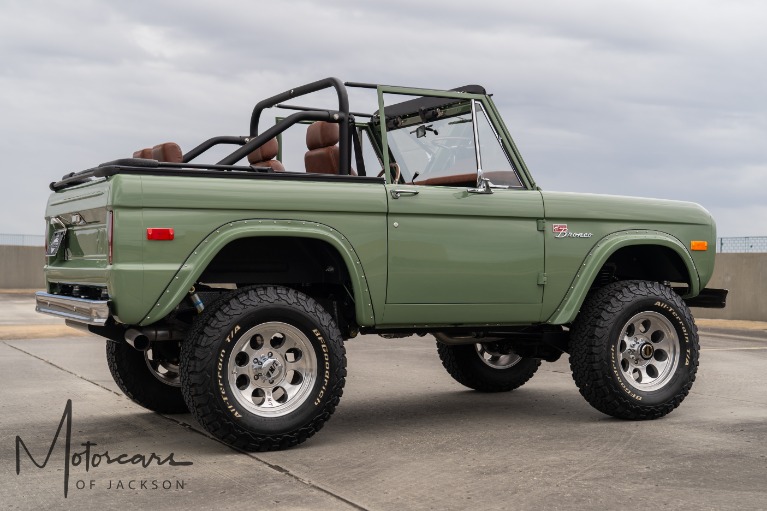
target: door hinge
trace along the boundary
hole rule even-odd
[[[539,273],[538,276],[537,284],[540,285],[545,285],[547,282],[547,274],[545,273]]]
[[[545,229],[545,220],[543,219],[538,219],[537,222],[537,230],[540,231],[544,231]]]

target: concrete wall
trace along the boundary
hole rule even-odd
[[[715,274],[707,287],[729,289],[728,306],[724,309],[693,309],[695,316],[702,318],[767,321],[767,300],[765,296],[767,289],[767,253],[745,253],[731,254],[717,254]],[[45,284],[43,276],[44,254],[44,247],[0,246],[0,289],[43,289]]]
[[[0,289],[43,289],[45,285],[43,274],[43,267],[45,263],[45,251],[43,247],[5,246],[0,245]]]
[[[717,255],[715,270],[712,280],[708,283],[707,287],[729,289],[726,309],[693,309],[694,316],[702,318],[751,320],[756,321],[767,321],[767,300],[765,296],[767,292],[767,253],[726,253]]]

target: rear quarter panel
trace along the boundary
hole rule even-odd
[[[325,225],[340,233],[347,239],[359,257],[359,266],[369,284],[371,309],[382,311],[385,294],[386,268],[386,198],[383,184],[367,182],[339,182],[229,179],[219,178],[163,176],[136,176],[118,175],[113,186],[127,191],[115,200],[115,275],[116,294],[115,310],[120,322],[149,324],[160,318],[175,304],[161,298],[166,293],[178,298],[178,289],[171,289],[175,277],[190,279],[204,271],[195,255],[205,250],[206,238],[221,228],[237,222],[251,221],[254,236],[271,221],[309,222]],[[174,229],[175,239],[171,241],[150,241],[146,239],[146,228],[165,227]]]

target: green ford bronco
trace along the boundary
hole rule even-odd
[[[671,412],[687,396],[697,373],[699,346],[697,329],[688,307],[724,307],[727,291],[705,288],[714,269],[715,223],[707,211],[694,203],[543,191],[537,186],[486,89],[474,84],[447,91],[346,82],[329,78],[295,88],[257,103],[246,136],[216,136],[185,153],[175,143],[164,143],[84,171],[68,174],[53,184],[47,207],[46,291],[37,294],[37,310],[106,338],[107,363],[119,387],[136,403],[160,413],[190,412],[210,434],[242,450],[274,450],[299,444],[317,432],[330,417],[342,396],[346,372],[345,341],[361,333],[393,337],[434,335],[444,368],[459,383],[481,392],[511,391],[529,381],[541,363],[568,354],[575,383],[586,400],[600,412],[624,419],[654,419]],[[282,102],[325,90],[333,108],[287,105]],[[289,111],[263,130],[263,110],[274,107]],[[349,91],[369,104],[354,112],[349,106]],[[201,162],[217,151],[224,157],[215,163]]]

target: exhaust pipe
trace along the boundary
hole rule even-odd
[[[131,328],[125,332],[125,341],[136,350],[143,351],[147,351],[153,342],[157,342],[179,340],[183,340],[183,332],[164,329],[146,328],[140,330]]]
[[[128,329],[125,333],[125,339],[128,344],[135,349],[139,351],[147,351],[149,348],[151,343],[147,335],[140,331],[135,329]]]

